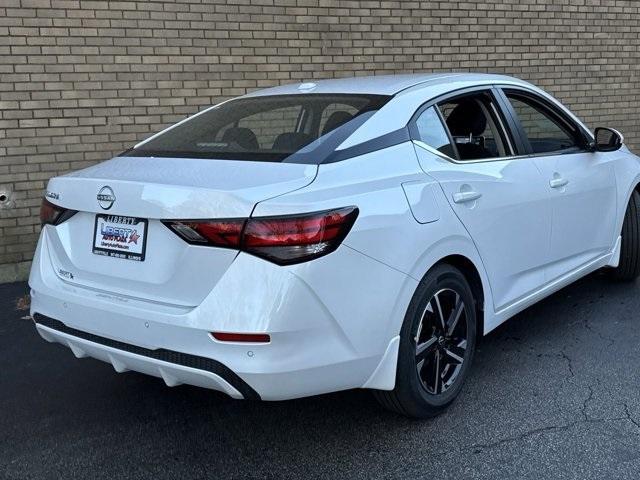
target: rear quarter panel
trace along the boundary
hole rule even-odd
[[[420,224],[413,215],[402,185],[411,182],[432,183],[433,179],[420,169],[412,143],[408,142],[344,161],[320,166],[318,174],[313,183],[297,191],[259,203],[252,216],[281,215],[329,209],[353,205],[359,207],[359,216],[341,248],[350,248],[378,263],[411,279],[403,288],[402,294],[388,298],[385,307],[369,311],[366,299],[367,282],[376,282],[375,278],[364,277],[364,285],[353,285],[353,301],[361,303],[361,314],[369,320],[385,324],[386,338],[390,339],[399,333],[408,306],[417,284],[431,267],[444,257],[455,254],[465,256],[477,266],[485,285],[486,295],[489,299],[490,291],[478,254],[466,231],[452,212],[440,187],[434,188],[435,207],[440,210],[430,217],[436,220]],[[334,300],[328,296],[322,300],[330,303]]]

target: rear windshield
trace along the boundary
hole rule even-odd
[[[242,98],[226,102],[197,115],[138,147],[125,152],[124,156],[176,157],[320,164],[350,135],[391,98],[377,95],[299,94]]]

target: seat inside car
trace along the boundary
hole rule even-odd
[[[466,99],[460,102],[451,112],[445,121],[454,139],[461,160],[469,160],[494,156],[483,146],[481,137],[487,126],[487,118],[482,108],[476,100]],[[474,140],[481,140],[480,145]]]
[[[235,144],[248,151],[259,151],[259,144],[256,135],[251,129],[239,127],[230,127],[223,133],[222,141],[228,144]]]
[[[293,152],[302,148],[313,140],[312,136],[302,132],[291,132],[289,133],[284,133],[277,136],[272,146],[272,150],[278,151]]]
[[[321,135],[324,135],[353,119],[353,115],[345,111],[334,111],[328,118],[322,130]]]

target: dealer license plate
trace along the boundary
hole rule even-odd
[[[144,261],[145,255],[148,220],[141,218],[98,214],[95,218],[95,224],[93,244],[93,253],[100,255],[130,260],[140,261]]]

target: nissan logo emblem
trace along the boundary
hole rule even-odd
[[[97,197],[98,203],[101,208],[105,210],[109,210],[113,205],[116,199],[115,195],[112,189],[108,186],[104,186],[98,191]]]

